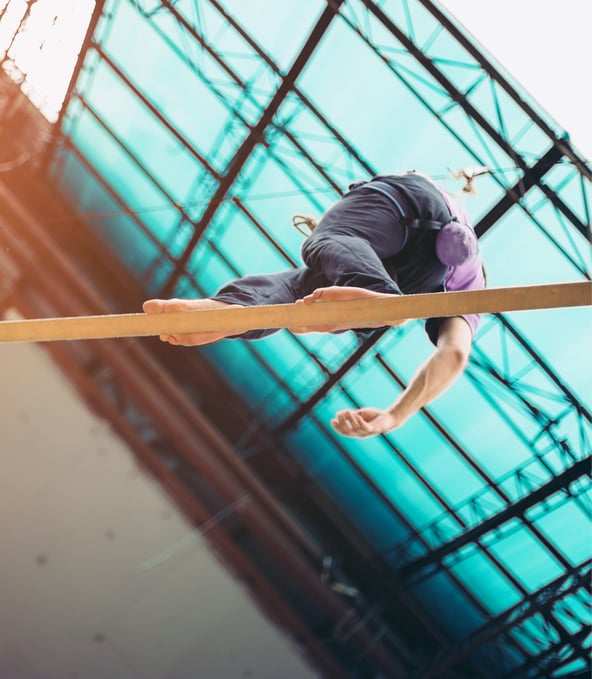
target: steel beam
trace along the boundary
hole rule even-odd
[[[591,457],[587,457],[577,462],[526,496],[509,505],[498,513],[443,545],[435,548],[428,554],[410,562],[398,571],[398,576],[402,578],[408,578],[418,574],[428,567],[441,564],[444,558],[461,549],[472,542],[476,542],[486,534],[501,527],[505,523],[514,518],[522,518],[527,510],[541,502],[555,493],[568,489],[570,484],[584,475],[592,476],[590,461]]]
[[[512,99],[546,135],[560,154],[569,159],[582,175],[592,181],[592,171],[586,162],[576,153],[567,139],[558,137],[552,129],[535,110],[517,91],[505,77],[484,55],[467,36],[465,32],[461,30],[430,0],[415,0],[422,4],[435,18],[458,42],[475,60],[488,75],[493,80],[501,86]]]
[[[591,570],[589,561],[576,568],[572,568],[567,572],[534,592],[529,593],[522,601],[498,616],[493,616],[489,622],[472,634],[455,649],[444,653],[430,661],[428,665],[414,675],[414,679],[437,679],[446,676],[445,672],[490,641],[494,640],[501,632],[507,632],[526,620],[540,612],[543,606],[548,611],[554,603],[570,593],[589,586]],[[512,672],[503,676],[517,676],[522,677],[529,676],[525,671],[530,668],[539,668],[543,663],[544,653],[529,659],[527,663],[516,669],[516,674]],[[587,629],[583,633],[587,635]]]
[[[320,561],[316,549],[295,523],[286,516],[274,499],[203,417],[164,371],[137,342],[127,343],[121,348],[110,342],[96,342],[92,348],[100,361],[104,361],[133,394],[134,398],[159,429],[165,432],[184,453],[190,465],[208,480],[226,504],[234,504],[247,492],[249,499],[239,511],[240,519],[274,561],[281,579],[287,579],[299,589],[299,604],[318,610],[319,620],[338,626],[348,619],[350,627],[346,646],[369,658],[376,667],[389,676],[407,676],[407,669],[389,648],[385,638],[380,642],[372,623],[362,622],[364,613],[359,613],[321,581],[319,571]],[[18,226],[18,236],[3,232],[2,238],[9,238],[12,252],[22,252],[23,265],[32,266],[35,278],[59,309],[67,313],[78,312],[85,307],[102,308],[103,304],[89,285],[77,272],[36,223],[35,219],[3,191],[3,209],[12,211],[12,223]],[[38,258],[43,262],[43,266],[34,265]]]
[[[326,7],[291,67],[258,121],[235,154],[225,174],[221,177],[219,185],[213,195],[184,251],[179,258],[172,273],[161,292],[164,297],[173,293],[177,281],[201,236],[213,218],[227,193],[236,180],[256,146],[264,142],[265,136],[265,131],[272,121],[282,103],[293,88],[295,82],[307,64],[321,39],[327,30],[340,6],[344,0],[336,0],[331,5]]]
[[[95,0],[95,5],[81,47],[77,60],[70,78],[64,100],[53,129],[50,141],[46,149],[41,162],[41,166],[45,172],[54,157],[65,115],[80,76],[89,50],[92,44],[97,26],[103,14],[105,4],[106,0]]]

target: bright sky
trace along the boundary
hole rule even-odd
[[[10,51],[10,57],[16,58],[19,71],[28,74],[27,79],[23,85],[23,90],[47,118],[54,121],[61,105],[84,34],[94,6],[94,0],[44,0],[33,5],[27,27],[27,33],[16,38]],[[25,11],[27,3],[23,0],[0,0],[0,10],[4,12],[0,28],[0,56],[4,56],[4,51],[9,47],[11,39],[17,29]],[[14,79],[19,80],[19,72],[11,72]],[[30,46],[33,41],[34,49]]]
[[[440,0],[478,40],[569,134],[574,144],[584,156],[592,160],[592,129],[590,109],[590,73],[589,34],[592,23],[592,2],[588,0],[562,0],[560,4],[552,0]],[[55,13],[60,17],[57,22],[65,28],[57,39],[44,41],[42,48],[21,56],[21,68],[31,75],[30,95],[50,119],[54,119],[69,78],[68,62],[72,61],[78,50],[85,24],[92,10],[93,0],[47,0],[34,6],[32,23],[40,35],[46,34]],[[0,51],[6,48],[6,40],[14,29],[13,16],[16,23],[24,10],[26,0],[11,0],[8,4],[8,11],[0,27]],[[0,9],[7,5],[7,0],[0,0]]]
[[[587,159],[592,159],[592,116],[590,109],[592,98],[590,91],[592,60],[590,53],[590,29],[592,25],[592,2],[588,0],[526,0],[439,0],[489,52],[569,134],[573,144]]]

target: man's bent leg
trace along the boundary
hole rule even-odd
[[[332,285],[356,288],[362,288],[376,292],[396,295],[402,293],[397,284],[391,277],[384,265],[370,244],[361,237],[337,234],[315,236],[314,234],[303,244],[302,251],[303,262],[312,269],[321,272],[330,281]]]
[[[313,270],[321,272],[331,285],[363,288],[381,293],[402,294],[400,289],[383,262],[392,257],[403,248],[407,238],[407,231],[391,201],[380,193],[362,188],[345,195],[323,215],[314,231],[304,242],[301,250],[304,263]]]

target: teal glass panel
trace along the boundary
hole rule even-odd
[[[190,143],[203,154],[209,154],[209,160],[218,169],[223,169],[247,132],[245,127],[239,135],[235,119],[196,73],[196,68],[184,59],[166,43],[128,0],[122,0],[118,5],[109,33],[101,46],[131,80],[134,86],[144,93],[167,121]],[[227,138],[234,143],[215,144],[220,132],[232,124],[232,134]],[[151,45],[147,51],[145,45]]]
[[[551,497],[543,506],[539,505],[530,510],[526,515],[575,567],[580,564],[592,555],[592,533],[582,533],[581,526],[590,525],[592,493],[590,489],[590,483],[589,479],[580,482],[579,494],[575,497],[570,498],[560,494]],[[580,486],[585,483],[588,487],[586,494]]]
[[[480,524],[486,519],[495,516],[507,506],[507,502],[505,497],[498,489],[496,484],[483,486],[479,491],[470,497],[464,502],[455,507],[455,514],[463,523],[466,528],[471,528]]]
[[[506,577],[474,544],[459,552],[447,566],[472,593],[492,615],[497,615],[517,604],[522,600],[522,594]]]
[[[348,358],[354,349],[358,347],[359,343],[354,333],[348,332],[333,335],[329,335],[318,333],[314,333],[299,335],[299,341],[311,352],[321,360],[328,370],[332,372],[338,369]]]
[[[386,548],[394,538],[402,540],[410,536],[410,530],[382,501],[342,454],[332,444],[325,430],[312,420],[307,420],[299,430],[287,436],[296,459],[303,463],[311,476],[321,485],[346,513],[349,519],[371,545],[378,549]]]
[[[420,525],[440,514],[442,507],[428,490],[421,483],[405,463],[403,457],[384,441],[378,438],[362,441],[345,438],[340,442],[348,453],[375,482],[382,491],[413,524]],[[335,412],[352,404],[339,398],[340,392],[334,391],[315,411],[321,422],[329,422]]]
[[[279,271],[289,268],[289,265],[282,262],[275,248],[266,237],[257,230],[251,228],[248,221],[239,210],[232,210],[224,220],[223,228],[216,229],[211,241],[214,245],[225,254],[232,267],[243,274]],[[195,262],[193,258],[188,267],[191,274],[194,270]],[[220,281],[221,285],[228,281]],[[199,270],[195,273],[199,276]]]
[[[295,261],[301,262],[299,255],[304,236],[292,226],[291,219],[293,214],[310,214],[318,218],[340,195],[337,191],[326,186],[319,190],[323,178],[303,159],[302,155],[290,141],[279,138],[268,150],[258,150],[253,154],[233,192],[242,202],[257,221],[264,224],[266,229],[280,247],[286,250]],[[311,150],[312,157],[317,158],[315,151]]]
[[[536,612],[532,617],[520,622],[512,632],[512,633],[528,651],[534,655],[546,650],[559,643],[560,639],[558,632],[548,621],[545,617]]]
[[[279,332],[265,340],[265,347],[261,349],[264,353],[266,359],[283,382],[290,385],[290,391],[300,403],[305,400],[320,387],[324,384],[326,373],[317,362],[311,360],[309,355],[305,348],[296,337],[287,332]]]
[[[92,86],[85,94],[85,103],[119,141],[165,189],[170,199],[182,205],[195,200],[193,185],[197,176],[203,175],[203,167],[191,152],[189,146],[181,144],[171,131],[128,89],[122,86],[115,73],[101,62],[95,69]],[[65,127],[81,150],[94,159],[97,149],[87,147],[94,142],[85,134],[75,128],[71,130],[66,122]]]
[[[482,487],[483,482],[451,448],[443,444],[440,434],[423,418],[414,418],[408,425],[392,435],[404,455],[423,476],[428,479],[446,501],[453,506],[462,502]]]
[[[376,55],[360,42],[347,27],[335,23],[302,77],[302,88],[318,105],[323,111],[332,111],[331,120],[361,150],[379,172],[401,172],[407,169],[422,169],[427,172],[439,173],[439,169],[435,167],[434,146],[438,144],[440,157],[458,157],[459,145],[419,102],[410,91],[396,80],[386,66],[376,62]],[[365,116],[352,116],[351,112],[357,108],[359,101],[364,101]],[[338,46],[343,57],[338,61],[332,60],[329,55]],[[365,77],[355,79],[351,77],[352,71],[365,73]],[[393,110],[397,110],[396,123],[393,122]],[[380,92],[380,97],[375,97],[374,92]],[[407,134],[413,128],[414,134]]]
[[[530,592],[539,589],[561,575],[564,569],[523,524],[515,520],[504,525],[500,531],[501,535],[491,535],[487,536],[488,549],[511,571],[518,581]]]
[[[183,297],[190,296],[199,297],[213,295],[218,289],[223,281],[228,281],[236,277],[236,273],[229,263],[216,254],[208,241],[203,241],[192,257],[192,265],[195,269],[195,275],[182,277],[174,294]]]
[[[280,80],[275,69],[266,63],[266,58],[257,55],[262,43],[253,40],[249,41],[240,35],[240,19],[238,30],[231,26],[231,21],[236,24],[240,5],[227,8],[221,5],[221,12],[212,3],[202,3],[198,5],[192,0],[183,0],[176,4],[175,10],[181,14],[184,20],[183,37],[183,45],[194,45],[192,50],[198,69],[208,76],[225,91],[229,90],[231,99],[236,94],[235,83],[239,83],[242,92],[236,99],[235,115],[240,116],[246,106],[247,117],[254,121],[255,115],[254,103],[260,112],[268,102]],[[152,16],[157,24],[170,23],[173,35],[179,40],[179,28],[166,13],[158,13]],[[256,18],[264,26],[270,26],[265,17],[271,18],[274,10],[268,9]],[[218,75],[218,59],[212,56],[212,52],[224,62],[224,75]],[[302,15],[299,22],[295,22],[295,28],[310,20],[310,16]],[[197,34],[200,46],[195,45],[190,38],[191,33]],[[272,33],[269,38],[279,33],[279,26],[274,26],[269,29]],[[295,4],[285,3],[281,8],[289,10]],[[252,16],[246,33],[252,34]],[[290,45],[295,35],[285,42]],[[265,55],[273,60],[274,55]],[[207,48],[202,50],[201,42]],[[250,3],[246,9],[250,12]],[[188,24],[191,30],[184,25]]]
[[[589,628],[592,623],[592,618],[590,606],[588,601],[584,602],[584,595],[580,595],[581,591],[569,595],[561,600],[554,608],[554,616],[568,633],[572,635]]]
[[[247,54],[250,49],[237,33],[231,31],[225,18],[209,3],[198,7],[192,2],[175,3],[174,12],[162,7],[145,15],[151,28],[162,44],[162,48],[174,53],[191,71],[191,75],[205,85],[232,118],[226,127],[229,133],[233,131],[235,118],[237,131],[256,123],[270,95],[271,89],[263,90],[249,86],[249,81],[261,77],[257,60],[251,53]],[[128,0],[134,8],[144,11],[146,5],[140,0]],[[209,148],[211,152],[225,141],[218,131],[215,145]],[[267,76],[273,81],[270,68]],[[241,56],[240,51],[246,52]]]
[[[292,213],[320,215],[352,180],[377,172],[397,172],[413,167],[434,174],[478,222],[522,178],[514,153],[533,164],[548,150],[549,140],[418,1],[387,0],[379,5],[484,117],[492,130],[483,130],[437,80],[357,0],[345,3],[298,78],[218,203],[175,288],[175,296],[208,296],[236,276],[298,266],[303,237],[289,225]],[[234,171],[231,161],[278,90],[285,75],[326,4],[318,0],[265,3],[261,0],[219,5],[182,0],[170,4],[179,16],[157,1],[117,0],[109,2],[61,125],[66,140],[53,169],[62,190],[152,294],[165,284],[220,183],[218,175]],[[550,376],[494,316],[484,318],[477,334],[472,360],[465,374],[423,414],[386,437],[360,441],[336,436],[329,423],[337,410],[359,405],[388,406],[433,350],[420,321],[389,332],[313,405],[306,417],[283,437],[287,451],[393,570],[494,516],[589,453],[590,428],[552,376],[557,375],[581,406],[589,402],[588,338],[591,320],[586,309],[511,314],[506,316],[554,373]],[[469,544],[445,557],[446,572],[419,572],[411,591],[454,641],[482,629],[492,615],[501,614],[588,557],[591,546],[580,538],[589,523],[589,484],[571,484],[572,498],[559,493],[526,513],[541,539],[524,522],[513,520],[481,537],[486,553]],[[207,357],[265,427],[278,428],[317,392],[361,344],[354,334],[293,336],[284,331],[254,344],[232,339],[195,350]],[[531,189],[480,241],[493,287],[579,280],[590,270],[590,251],[583,237],[539,189]],[[582,222],[590,221],[591,187],[566,163],[550,169],[544,179]],[[527,652],[538,653],[560,638],[541,621],[530,617],[511,633]],[[557,623],[573,635],[591,610],[578,593],[556,608]],[[477,179],[477,195],[466,195],[449,171],[467,165],[487,165],[490,173]],[[518,653],[506,650],[505,669],[527,660]],[[253,39],[249,43],[232,24],[234,19]],[[94,176],[76,154],[81,154],[98,173]],[[534,106],[559,134],[561,129]]]
[[[324,169],[329,172],[343,189],[355,178],[365,178],[369,173],[363,162],[368,162],[366,158],[366,149],[358,148],[354,150],[345,148],[327,128],[325,121],[304,105],[302,99],[292,93],[284,101],[276,117],[276,122],[283,129],[288,128],[302,149]],[[284,152],[284,158],[301,169],[300,176],[311,176],[315,183],[296,194],[301,205],[305,206],[308,201],[311,207],[298,209],[316,214],[336,198],[335,188],[326,185],[325,181],[320,181],[317,173],[313,172],[310,163],[305,163],[302,151],[297,151],[293,148],[293,140],[284,139],[280,134],[274,141]],[[323,199],[325,193],[328,197]]]
[[[424,610],[435,620],[439,622],[453,640],[465,637],[485,623],[487,619],[486,614],[475,606],[458,585],[446,573],[439,571],[422,581],[410,587],[419,602],[423,604]]]
[[[291,64],[292,56],[296,54],[324,8],[326,4],[318,0],[291,0],[281,3],[270,3],[265,0],[255,0],[255,2],[233,4],[232,9],[233,18],[243,26],[248,26],[250,34],[260,47],[275,60],[280,69],[286,71]],[[253,21],[253,16],[257,16],[257,21]]]
[[[282,385],[272,371],[253,360],[250,348],[245,342],[229,340],[214,346],[199,349],[207,354],[214,354],[217,360],[224,364],[229,373],[233,376],[232,385],[239,394],[249,401],[250,407],[255,411],[260,410],[264,420],[266,411],[270,411],[270,416],[276,408],[281,408],[281,402],[291,403],[291,397],[282,389]]]
[[[571,662],[569,662],[559,669],[553,672],[553,676],[560,677],[571,677],[575,676],[579,673],[586,672],[589,668],[588,663],[583,659],[579,658]]]
[[[140,276],[160,256],[160,252],[152,237],[140,228],[130,216],[121,212],[121,206],[90,173],[72,153],[66,153],[60,160],[59,178],[58,185],[64,193],[88,218],[91,228],[97,232],[111,248],[116,256],[124,262],[136,276]]]
[[[560,193],[562,200],[566,202],[577,217],[584,224],[590,223],[590,216],[592,193],[592,187],[589,182],[583,181],[578,171],[568,162],[559,163],[546,174],[546,183]],[[573,229],[566,225],[565,236],[567,240],[579,243],[586,252],[588,261],[590,264],[590,254],[580,235],[573,233]]]
[[[93,159],[94,168],[108,184],[117,188],[121,199],[132,211],[136,212],[145,225],[150,229],[157,240],[164,243],[169,242],[179,222],[179,213],[166,199],[159,187],[143,172],[96,120],[88,112],[83,111],[77,120],[76,129],[73,140],[84,155]]]

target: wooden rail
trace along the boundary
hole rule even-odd
[[[42,342],[60,340],[100,339],[218,331],[234,334],[254,329],[326,326],[349,322],[356,327],[364,327],[377,322],[461,315],[469,313],[489,313],[586,306],[592,305],[592,281],[577,282],[513,287],[503,287],[468,291],[446,292],[329,302],[227,308],[152,314],[143,313],[0,321],[0,342]]]

